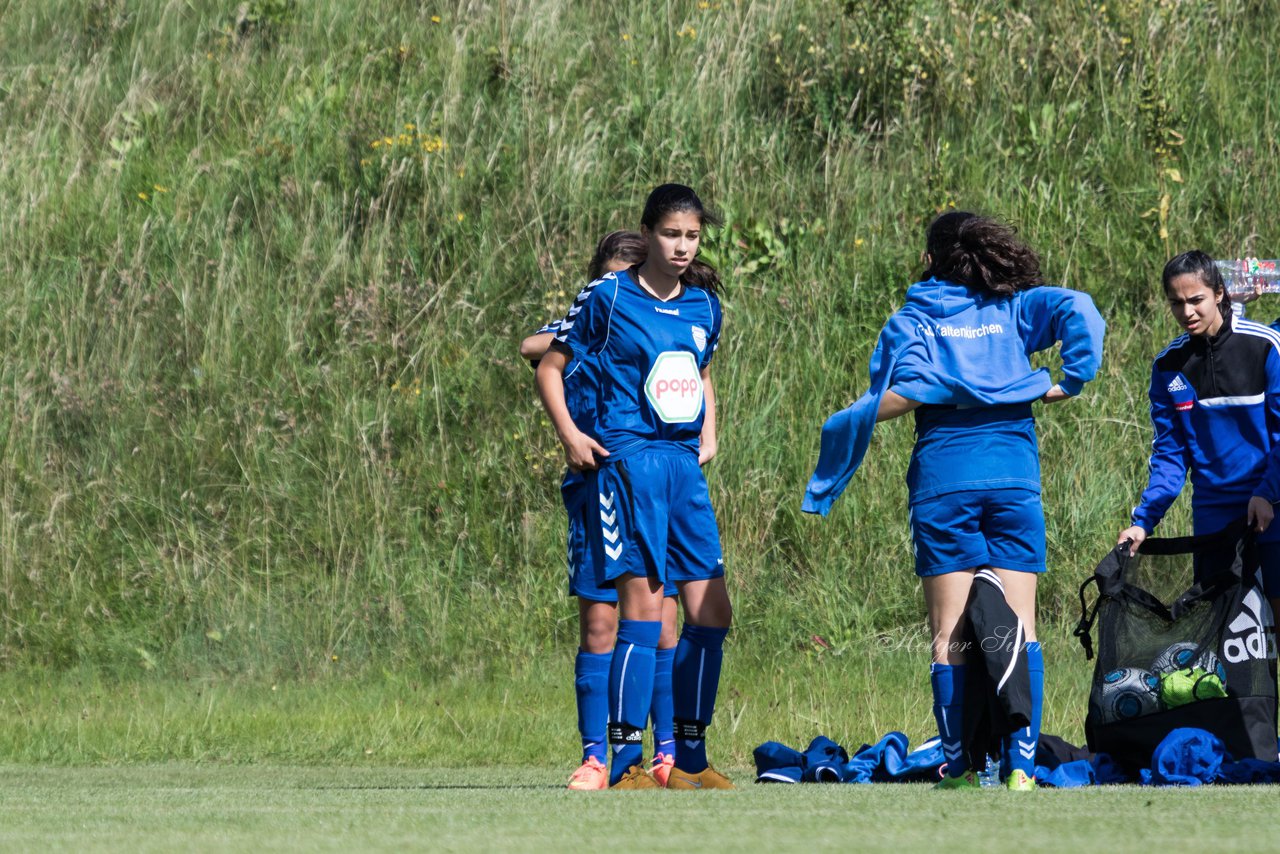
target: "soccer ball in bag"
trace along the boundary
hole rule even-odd
[[[1099,700],[1103,717],[1108,722],[1136,718],[1159,710],[1159,680],[1152,672],[1138,668],[1119,668],[1103,675]]]
[[[1189,641],[1172,643],[1154,659],[1151,665],[1151,670],[1158,675],[1194,668],[1199,668],[1218,677],[1224,685],[1226,681],[1226,670],[1212,650],[1207,649],[1198,656],[1195,654],[1200,645]]]

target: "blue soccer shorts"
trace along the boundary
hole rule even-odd
[[[1039,573],[1046,570],[1046,541],[1044,515],[1040,494],[1036,490],[1012,488],[981,491],[961,491],[932,497],[912,505],[910,517],[916,575],[923,577],[986,566],[1012,570]]]
[[[598,528],[598,518],[596,502],[587,499],[595,496],[595,490],[579,475],[568,475],[562,483],[561,492],[568,518],[567,556],[568,560],[569,594],[589,601],[617,603],[617,593],[612,585],[600,586],[597,570],[597,550],[592,547],[594,529]],[[678,594],[674,582],[665,584],[664,596],[674,596]]]
[[[640,451],[619,462],[604,464],[595,475],[597,519],[592,534],[599,583],[611,585],[624,574],[657,578],[665,584],[722,577],[724,573],[722,550],[715,516],[710,500],[707,484],[694,453],[685,448],[656,448]]]

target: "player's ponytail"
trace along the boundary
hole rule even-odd
[[[926,233],[926,251],[929,257],[929,266],[924,276],[953,282],[1001,296],[1009,296],[1016,292],[1043,284],[1037,254],[1018,237],[1016,228],[993,219],[967,212],[955,211],[943,214],[933,220]]]
[[[1211,289],[1219,300],[1218,305],[1223,318],[1230,316],[1231,310],[1231,299],[1220,271],[1212,257],[1200,250],[1191,250],[1180,254],[1166,263],[1162,275],[1162,287],[1165,294],[1169,294],[1172,280],[1181,275],[1188,274],[1197,275],[1205,286]]]
[[[718,273],[712,265],[695,258],[681,276],[681,280],[686,286],[704,289],[714,294],[718,294],[721,283]]]

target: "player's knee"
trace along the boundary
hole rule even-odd
[[[594,654],[601,654],[611,652],[616,642],[617,624],[616,610],[601,609],[589,613],[583,620],[581,628],[581,644],[584,651]]]

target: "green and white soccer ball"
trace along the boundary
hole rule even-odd
[[[1110,722],[1133,719],[1159,710],[1159,680],[1152,672],[1139,668],[1120,668],[1104,674],[1099,699],[1100,708],[1104,722]]]

